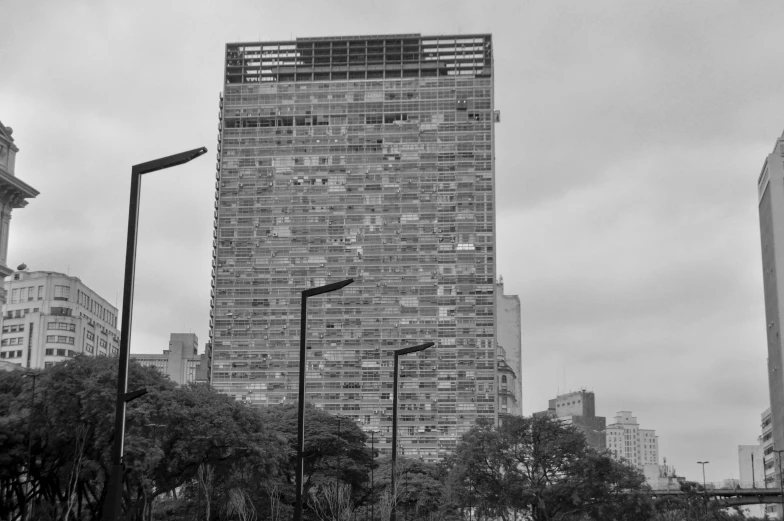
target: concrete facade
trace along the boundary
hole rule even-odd
[[[582,390],[561,395],[548,401],[548,410],[534,413],[534,415],[548,415],[560,419],[566,424],[574,425],[585,434],[589,444],[596,449],[605,449],[607,445],[605,432],[606,422],[606,417],[595,416],[595,393]]]
[[[454,448],[460,436],[480,418],[498,421],[496,330],[494,291],[496,267],[494,155],[495,127],[492,38],[490,34],[429,36],[407,34],[313,38],[226,45],[225,87],[220,106],[218,172],[216,186],[212,318],[210,335],[214,350],[213,387],[257,406],[297,402],[301,290],[351,278],[356,282],[340,291],[308,301],[308,350],[306,399],[322,410],[350,417],[363,429],[381,431],[377,445],[382,454],[391,452],[392,350],[432,340],[437,346],[401,360],[399,438],[402,452],[434,462]]]
[[[29,200],[37,196],[39,192],[18,178],[15,171],[16,155],[19,150],[14,141],[12,128],[4,126],[0,121],[0,280],[3,280],[14,271],[7,265],[11,215],[13,209],[25,208]],[[0,305],[4,305],[6,301],[5,289],[0,291]],[[0,319],[0,325],[2,325],[2,319]]]
[[[784,292],[784,135],[777,139],[772,151],[767,157],[757,180],[765,309],[766,322],[768,373],[772,446],[777,449],[784,449],[784,341],[781,334],[784,321],[784,308],[781,303]],[[773,469],[778,479],[778,471],[774,465]],[[782,518],[780,511],[777,515]]]
[[[501,277],[495,286],[495,301],[497,322],[498,366],[498,381],[497,385],[498,393],[499,414],[522,415],[522,352],[521,307],[519,295],[505,295],[503,281]]]
[[[16,271],[4,284],[8,300],[3,306],[3,321],[0,339],[0,359],[31,369],[42,369],[80,353],[92,356],[111,356],[119,353],[119,331],[117,327],[117,309],[81,282],[79,278],[55,272],[37,271]]]
[[[623,460],[643,470],[646,465],[658,465],[658,438],[653,430],[640,428],[636,418],[631,411],[620,411],[616,415],[612,424],[607,426],[606,431],[607,448],[616,459]]]
[[[211,349],[207,348],[202,355],[198,355],[198,337],[192,333],[171,333],[168,349],[161,354],[130,354],[131,359],[144,366],[154,367],[168,376],[171,380],[179,385],[191,383],[209,383],[211,355]]]

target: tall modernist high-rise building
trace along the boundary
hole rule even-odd
[[[219,146],[215,209],[212,342],[214,351],[213,386],[257,406],[297,402],[300,290],[352,277],[357,282],[340,291],[309,300],[306,400],[325,411],[352,417],[362,429],[380,431],[382,453],[391,450],[392,350],[433,340],[437,347],[401,359],[400,436],[403,453],[433,461],[456,445],[457,438],[481,416],[497,421],[496,357],[494,296],[495,258],[493,57],[491,35],[429,36],[398,34],[394,35],[304,38],[288,41],[227,44],[226,49],[225,88],[220,103]]]
[[[770,417],[772,421],[772,443],[774,449],[784,449],[784,340],[781,335],[784,318],[784,135],[777,140],[772,152],[768,155],[758,179],[758,194],[762,257],[763,279],[766,321],[770,407]],[[779,474],[778,468],[774,465],[775,473]],[[778,511],[778,519],[783,514]]]

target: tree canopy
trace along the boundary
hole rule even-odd
[[[631,521],[644,521],[654,515],[647,495],[641,493],[645,486],[643,474],[629,466],[614,460],[606,453],[595,450],[588,445],[584,435],[577,429],[547,417],[509,417],[497,428],[486,422],[480,423],[465,434],[453,455],[448,460],[450,486],[454,488],[459,509],[473,511],[477,517],[501,518],[506,521],[527,515],[532,521],[548,521],[576,519]]]

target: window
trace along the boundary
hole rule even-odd
[[[106,340],[100,339],[99,343],[101,348],[106,348],[107,344]]]
[[[66,356],[66,349],[57,349],[56,352],[57,356]]]
[[[47,335],[46,340],[47,343],[57,343],[74,345],[75,343],[74,338],[72,337],[56,335]]]
[[[506,384],[507,382],[507,376],[505,375],[503,375],[501,381],[501,383]]]
[[[45,351],[45,355],[50,356],[54,355],[54,349],[46,349]]]
[[[54,300],[68,300],[70,292],[70,287],[68,286],[55,285],[54,290]]]
[[[94,346],[90,344],[85,344],[85,348],[86,352],[90,353],[94,353]]]
[[[95,336],[93,332],[89,331],[87,331],[86,334],[88,340],[94,340],[95,338]]]
[[[75,324],[62,323],[54,322],[49,322],[47,325],[47,329],[52,330],[56,330],[75,331]]]
[[[42,300],[43,298],[43,291],[44,287],[42,286],[38,286],[38,294],[37,296],[38,300]]]
[[[48,368],[54,365],[54,362],[45,362],[45,368]]]

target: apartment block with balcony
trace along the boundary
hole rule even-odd
[[[427,341],[436,341],[436,347],[401,360],[399,435],[402,452],[433,462],[455,447],[458,439],[480,417],[498,421],[496,322],[494,307],[495,254],[494,129],[492,39],[488,34],[429,36],[401,34],[296,39],[291,41],[234,43],[226,46],[225,87],[220,103],[218,171],[216,185],[211,341],[214,347],[213,387],[257,406],[297,402],[300,291],[351,277],[356,282],[343,290],[309,300],[306,399],[322,410],[352,417],[362,429],[380,431],[380,452],[391,452],[392,350]]]

